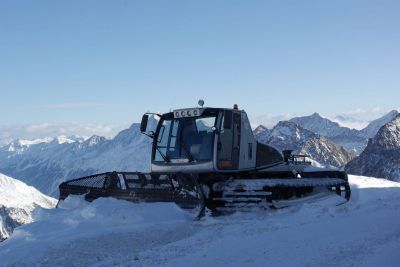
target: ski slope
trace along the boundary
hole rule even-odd
[[[99,199],[90,204],[83,201],[78,197],[68,198],[59,208],[38,213],[34,223],[17,228],[10,239],[0,244],[0,266],[110,266],[319,266],[400,266],[400,183],[379,179],[355,176],[350,176],[353,196],[350,202],[341,206],[332,206],[330,198],[280,210],[271,210],[252,213],[237,213],[229,216],[207,217],[199,221],[193,221],[182,211],[172,204],[165,203],[155,204],[136,204],[114,199]]]

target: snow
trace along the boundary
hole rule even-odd
[[[369,125],[365,127],[362,131],[365,134],[371,138],[373,138],[377,133],[382,126],[388,123],[394,119],[399,113],[397,110],[393,110],[384,116],[373,121],[369,123]]]
[[[325,199],[283,209],[252,212],[216,217],[207,217],[199,221],[194,221],[172,203],[133,204],[125,201],[106,198],[87,203],[78,197],[68,198],[59,209],[43,211],[37,215],[36,222],[18,228],[10,239],[0,244],[0,266],[29,266],[33,265],[48,266],[225,266],[379,266],[398,266],[400,261],[400,225],[400,183],[379,179],[356,176],[350,176],[352,195],[350,202],[340,206],[330,205],[332,199]]]
[[[49,137],[44,137],[46,138],[42,138],[30,140],[21,139],[17,141],[21,146],[27,146],[34,145],[42,143],[49,143],[54,140],[53,138]]]
[[[0,205],[3,205],[7,207],[25,207],[29,206],[40,205],[49,208],[54,206],[55,200],[51,198],[40,193],[38,190],[31,186],[29,186],[22,182],[2,174],[0,174]]]
[[[140,204],[133,204],[129,202],[108,198],[98,199],[92,203],[88,203],[78,196],[71,196],[61,203],[59,209],[48,210],[37,213],[34,223],[18,228],[10,239],[0,245],[0,267],[13,263],[24,266],[35,262],[46,263],[51,259],[50,265],[69,265],[73,262],[82,263],[91,259],[81,259],[82,255],[90,257],[96,256],[96,259],[103,259],[102,255],[109,257],[114,253],[128,252],[132,250],[132,244],[145,247],[152,244],[151,238],[159,238],[159,234],[155,229],[159,227],[163,238],[167,238],[166,234],[173,231],[184,225],[188,226],[191,222],[187,214],[172,203]],[[135,240],[139,237],[147,239],[148,244],[144,244],[143,240]],[[76,259],[66,258],[76,256]]]
[[[27,185],[20,181],[4,175],[0,173],[0,241],[10,236],[14,228],[22,224],[32,223],[33,219],[33,214],[42,208],[55,208],[56,200],[45,195],[44,195],[33,187]]]

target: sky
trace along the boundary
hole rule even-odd
[[[331,118],[339,114],[355,114],[369,120],[399,107],[400,89],[400,1],[351,1],[347,0],[329,1],[135,1],[14,1],[2,0],[0,7],[0,129],[13,129],[15,135],[21,132],[21,127],[44,126],[56,128],[79,126],[97,129],[89,132],[113,134],[120,128],[139,121],[144,111],[167,112],[172,109],[195,106],[200,98],[204,99],[207,106],[230,107],[235,103],[247,111],[254,123],[268,123],[281,118],[318,112]]]

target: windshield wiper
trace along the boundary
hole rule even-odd
[[[195,160],[193,156],[190,152],[190,151],[186,145],[186,144],[183,139],[183,130],[185,125],[183,125],[180,131],[180,135],[179,142],[180,144],[184,149],[188,157],[189,162],[194,162]]]
[[[155,146],[155,147],[165,162],[170,162],[170,160],[168,156],[163,154],[163,153],[160,148],[156,145]]]

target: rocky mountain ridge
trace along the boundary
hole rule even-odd
[[[355,156],[343,148],[335,144],[325,137],[303,128],[294,122],[290,121],[280,121],[271,131],[260,131],[255,134],[257,141],[268,144],[276,148],[280,151],[285,150],[293,150],[293,154],[300,154],[309,155],[311,159],[322,165],[328,166],[339,167],[343,166]]]
[[[356,154],[360,154],[366,146],[369,138],[373,138],[378,131],[380,127],[391,121],[395,117],[399,114],[395,109],[384,116],[373,121],[362,130],[351,129],[346,127],[341,126],[337,123],[323,117],[317,113],[315,113],[309,116],[297,117],[290,120],[298,124],[304,128],[321,135],[325,136],[336,144],[342,146],[348,150],[355,152]]]
[[[396,181],[400,181],[400,113],[393,120],[381,127],[374,138],[370,139],[364,151],[356,158],[347,164],[346,171],[352,174],[361,174],[376,177],[381,177]]]

